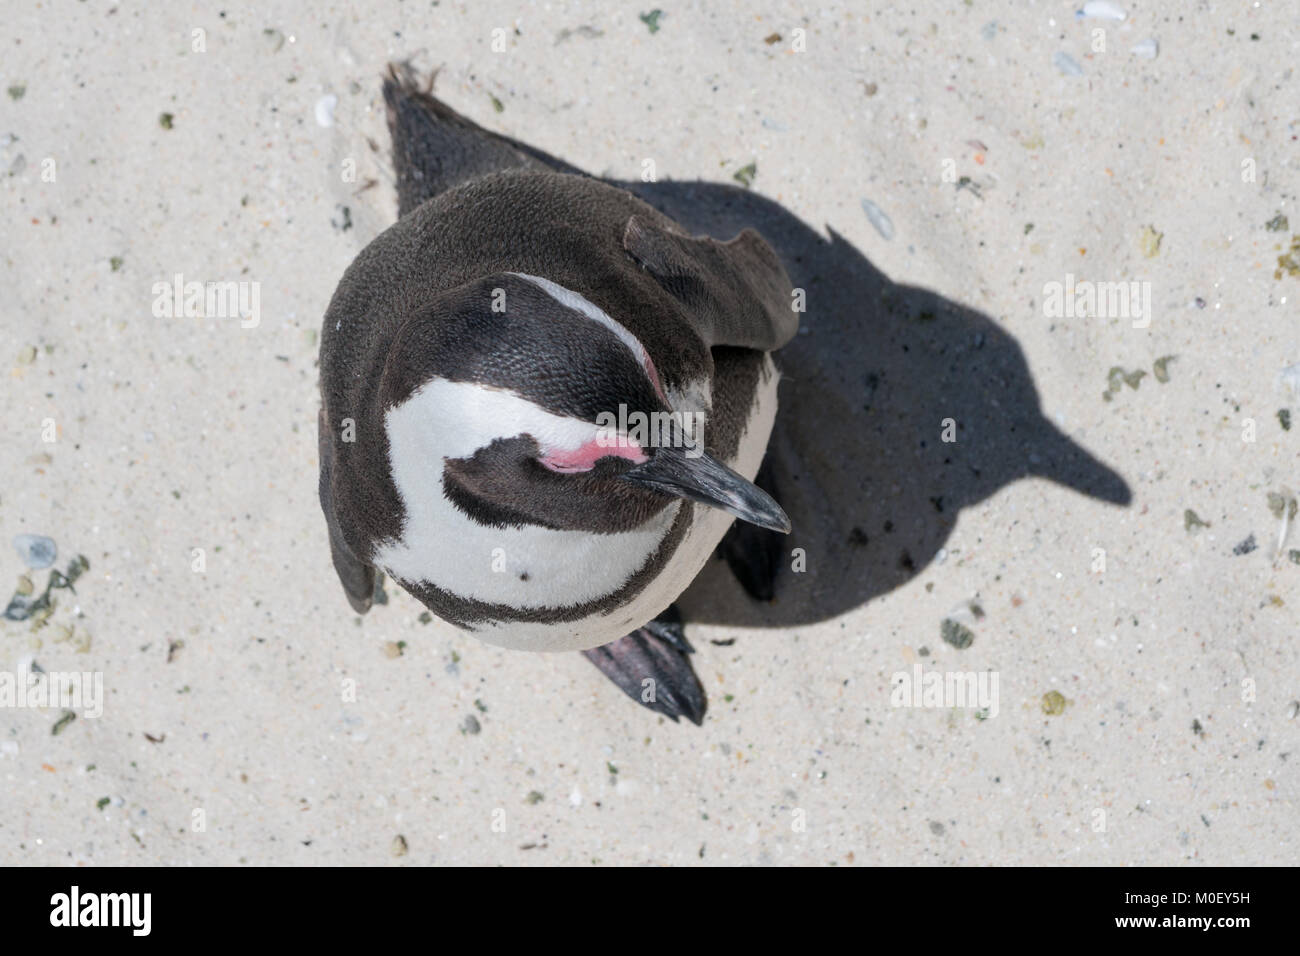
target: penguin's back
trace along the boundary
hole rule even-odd
[[[534,168],[489,173],[433,196],[375,239],[348,268],[324,317],[321,350],[322,451],[329,454],[328,496],[339,535],[360,562],[383,567],[383,547],[409,537],[407,508],[395,484],[381,380],[392,346],[406,321],[438,321],[426,308],[441,295],[491,274],[514,272],[541,277],[585,298],[623,325],[645,346],[676,405],[694,403],[705,416],[706,449],[751,480],[758,469],[775,410],[776,374],[766,353],[749,348],[707,348],[681,303],[629,256],[623,241],[632,216],[669,233],[678,227],[655,210],[621,189],[584,177]],[[458,593],[433,581],[385,569],[442,618],[492,643],[536,650],[583,649],[614,640],[661,612],[693,579],[733,519],[717,510],[684,502],[675,508],[655,547],[620,581],[602,594],[567,601],[552,594],[543,605],[523,605],[512,592],[497,601]],[[429,547],[457,548],[455,540],[428,543]],[[540,590],[545,580],[537,574],[529,578]],[[567,558],[557,546],[554,561]]]

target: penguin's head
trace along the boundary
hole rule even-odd
[[[629,330],[586,298],[541,277],[506,272],[475,280],[441,295],[406,320],[389,351],[380,385],[393,478],[408,508],[424,509],[435,519],[437,509],[453,507],[480,524],[610,533],[635,530],[681,499],[697,501],[763,527],[788,533],[788,517],[771,497],[703,449],[708,423],[702,411],[675,407],[649,354]]]

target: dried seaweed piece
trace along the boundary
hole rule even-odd
[[[587,25],[583,25],[573,29],[567,28],[561,29],[556,36],[555,45],[559,45],[574,36],[578,36],[589,39],[595,39],[603,36],[603,31]]]
[[[1284,272],[1293,277],[1300,276],[1300,235],[1293,235],[1289,251],[1278,256],[1278,268],[1274,274],[1274,279],[1280,279]]]
[[[1163,238],[1163,234],[1150,225],[1146,225],[1140,230],[1138,240],[1140,249],[1144,257],[1149,259],[1158,256]]]
[[[61,573],[56,569],[51,569],[49,580],[43,593],[39,597],[31,598],[30,579],[20,578],[18,587],[3,614],[4,618],[14,621],[33,620],[36,628],[43,626],[57,604],[51,597],[51,591],[56,588],[66,588],[75,592],[73,584],[89,567],[89,561],[82,555],[78,555],[70,561],[66,571]]]
[[[1296,517],[1298,506],[1297,499],[1284,489],[1283,493],[1271,492],[1267,493],[1267,500],[1269,511],[1275,518],[1282,519],[1285,514],[1290,521]]]
[[[956,649],[965,649],[971,646],[975,638],[974,632],[963,624],[946,617],[941,623],[941,638]]]
[[[1281,560],[1290,529],[1300,507],[1296,498],[1289,488],[1284,488],[1279,492],[1268,492],[1267,497],[1268,508],[1273,517],[1279,520],[1279,527],[1273,559],[1274,567]]]
[[[62,715],[52,728],[52,735],[56,736],[62,733],[70,723],[76,719],[76,714],[71,711],[64,711]]]
[[[1138,390],[1141,380],[1147,373],[1143,370],[1139,369],[1129,372],[1119,366],[1112,366],[1107,373],[1108,388],[1103,394],[1103,400],[1111,401],[1114,395],[1121,391],[1123,385],[1127,385],[1134,390]]]

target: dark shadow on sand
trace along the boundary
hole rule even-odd
[[[699,182],[616,182],[694,231],[728,240],[747,225],[757,228],[780,255],[795,286],[808,291],[802,332],[778,354],[783,376],[778,417],[768,454],[778,497],[792,521],[772,602],[757,602],[743,592],[722,560],[711,561],[679,602],[688,620],[727,625],[786,627],[831,619],[903,584],[928,565],[944,545],[959,514],[1020,477],[1045,477],[1094,498],[1125,506],[1132,497],[1125,480],[1043,418],[1033,378],[1018,343],[986,315],[925,290],[893,283],[850,244],[832,232],[829,242],[776,203],[737,187]],[[806,572],[791,572],[791,549],[805,549]],[[943,420],[955,419],[957,442],[942,442]]]
[[[907,582],[936,558],[963,508],[975,505],[1020,477],[1045,477],[1096,499],[1127,506],[1132,497],[1125,480],[1043,418],[1033,379],[1019,344],[986,315],[926,290],[893,283],[832,229],[827,240],[777,203],[737,186],[694,181],[647,183],[608,179],[609,183],[634,193],[693,232],[729,240],[745,227],[755,227],[780,255],[794,285],[808,293],[800,334],[777,355],[783,376],[778,415],[767,458],[777,497],[792,520],[793,534],[780,537],[780,565],[772,601],[756,601],[743,590],[722,559],[711,561],[678,602],[687,621],[754,627],[790,627],[833,618]],[[527,156],[560,172],[587,175],[583,170],[517,140],[491,134]],[[742,552],[762,551],[761,532],[742,525]],[[804,549],[806,571],[792,572],[792,549]],[[942,442],[945,418],[955,420],[956,442]]]

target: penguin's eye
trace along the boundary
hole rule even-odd
[[[551,471],[563,474],[581,473],[591,471],[600,459],[608,457],[624,458],[634,465],[646,462],[648,458],[636,442],[621,434],[607,434],[603,432],[595,438],[574,449],[556,448],[547,449],[538,459],[541,465]]]

